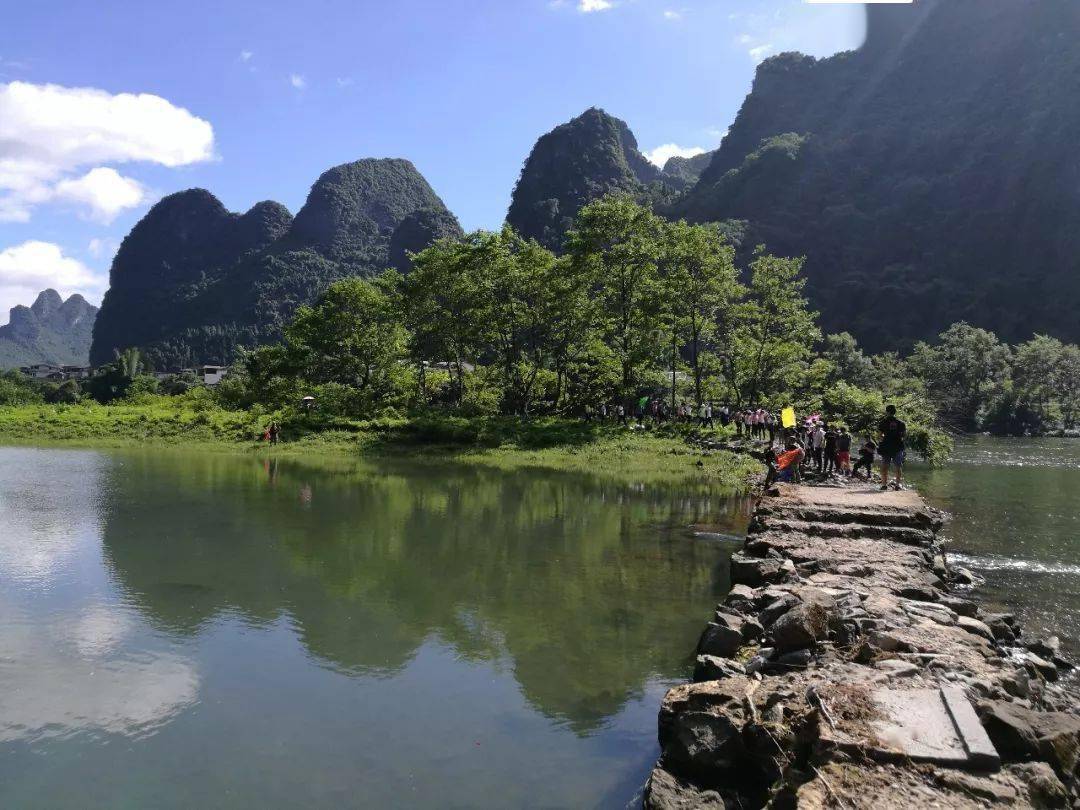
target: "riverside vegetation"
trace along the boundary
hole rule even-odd
[[[848,334],[823,336],[803,294],[802,259],[772,256],[760,247],[743,274],[736,266],[735,250],[719,227],[666,221],[626,196],[608,196],[581,209],[561,257],[508,229],[443,239],[414,255],[407,276],[392,268],[372,279],[349,278],[336,282],[310,307],[300,307],[277,343],[242,352],[230,375],[214,390],[194,386],[190,378],[155,379],[138,350],[121,352],[86,383],[38,384],[10,374],[0,380],[0,435],[15,439],[255,441],[271,421],[279,422],[287,439],[365,447],[415,446],[527,450],[620,448],[653,457],[678,455],[690,426],[670,426],[643,439],[579,418],[605,403],[631,405],[643,396],[674,402],[724,401],[737,407],[794,405],[847,423],[856,433],[872,431],[886,401],[895,401],[907,421],[912,447],[933,465],[948,456],[951,431],[987,429],[1026,433],[1074,427],[1080,408],[1080,349],[1043,336],[1011,348],[984,330],[956,323],[933,345],[921,343],[905,358],[893,353],[868,356]],[[315,409],[302,407],[303,397],[315,397]]]

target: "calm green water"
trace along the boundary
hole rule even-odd
[[[955,516],[946,530],[955,559],[985,577],[988,582],[975,593],[999,609],[1017,612],[1030,636],[1057,634],[1077,654],[1080,649],[1080,439],[1008,439],[980,437],[960,441],[955,457],[946,468],[934,471],[912,470],[921,492],[932,502]]]
[[[686,677],[703,618],[727,589],[728,539],[745,528],[747,503],[681,491],[608,485],[586,478],[532,472],[504,473],[463,468],[314,466],[237,457],[0,448],[0,806],[21,808],[318,807],[624,807],[633,800],[654,759],[656,710],[665,687]]]

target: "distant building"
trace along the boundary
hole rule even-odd
[[[35,379],[52,380],[64,380],[64,367],[45,363],[40,363],[20,368],[21,373],[27,376]]]
[[[229,370],[229,366],[203,365],[190,369],[185,369],[185,371],[194,374],[197,379],[204,384],[211,387],[218,385],[227,374]]]
[[[70,379],[81,380],[91,378],[93,369],[89,366],[80,366],[68,365],[63,367],[63,372],[64,379]]]

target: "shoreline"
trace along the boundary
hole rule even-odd
[[[973,583],[971,572],[949,566],[938,533],[945,519],[913,491],[883,493],[864,487],[781,487],[760,498],[743,549],[732,557],[732,587],[700,639],[694,682],[669,690],[659,713],[660,758],[645,788],[645,808],[722,807],[981,807],[994,802],[1016,806],[1073,806],[1080,798],[1080,698],[1069,676],[1072,665],[1062,657],[1056,639],[1026,640],[1011,614],[989,614],[957,587]]]
[[[760,462],[724,445],[724,437],[718,434],[716,447],[698,447],[679,431],[627,430],[610,426],[592,427],[573,420],[493,420],[452,418],[379,420],[351,423],[348,428],[304,425],[305,433],[275,445],[254,441],[255,425],[268,417],[237,412],[176,412],[136,406],[58,409],[54,406],[0,407],[0,446],[95,450],[158,450],[182,453],[209,453],[254,458],[276,458],[296,460],[407,461],[478,466],[496,469],[530,469],[583,474],[634,484],[701,486],[734,494],[748,492],[760,475]]]

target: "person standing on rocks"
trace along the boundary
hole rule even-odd
[[[903,489],[903,466],[905,459],[906,424],[896,416],[897,410],[895,405],[886,405],[886,415],[879,425],[881,439],[878,445],[878,452],[881,458],[881,473],[882,483],[881,490],[887,490],[889,486],[889,471],[892,466],[895,470],[895,487],[898,491]]]
[[[811,439],[812,457],[818,472],[822,473],[824,469],[824,447],[826,434],[820,422],[816,423],[811,433]]]
[[[845,426],[841,426],[837,440],[836,449],[836,461],[838,469],[841,475],[851,477],[851,469],[850,454],[852,443],[852,438]]]

